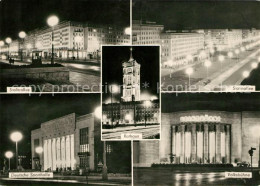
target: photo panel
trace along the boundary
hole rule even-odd
[[[260,52],[259,54],[260,34],[259,27],[260,15],[259,11],[260,5],[259,1],[172,1],[168,0],[164,1],[137,0],[133,0],[133,6],[132,37],[133,45],[150,45],[157,44],[161,45],[161,88],[162,92],[186,91],[223,91],[228,92],[251,91],[260,90],[260,80],[258,75],[260,71]]]
[[[126,0],[122,1],[118,0],[109,1],[105,0],[66,0],[62,1],[56,0],[41,0],[37,1],[31,0],[17,0],[13,1],[3,0],[0,3],[0,70],[0,92],[7,92],[15,93],[42,92],[100,92],[101,72],[101,44],[122,45],[131,44],[130,37],[130,1]]]
[[[103,88],[102,99],[102,140],[131,140],[135,139],[139,140],[144,139],[160,139],[160,80],[159,76],[160,72],[159,64],[160,60],[160,46],[102,46],[102,84]]]
[[[101,132],[100,134],[101,121],[100,94],[55,94],[55,96],[48,94],[40,95],[34,94],[30,96],[26,95],[2,94],[0,96],[1,103],[0,112],[0,129],[1,133],[0,138],[0,160],[1,174],[0,183],[6,185],[10,184],[27,185],[32,183],[39,184],[57,184],[57,180],[63,184],[95,184],[101,182],[127,185],[131,185],[132,160],[131,145],[131,141],[101,141]],[[22,180],[18,178],[27,178]],[[44,179],[48,177],[48,180]]]
[[[259,139],[260,129],[260,93],[255,93],[162,93],[162,106],[161,141],[134,141],[133,150],[133,169],[134,185],[176,185],[186,183],[193,185],[254,185],[259,183],[258,171],[259,171],[259,152],[260,143]]]

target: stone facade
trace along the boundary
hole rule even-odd
[[[260,113],[259,111],[253,112],[233,112],[215,111],[206,110],[202,111],[188,111],[169,113],[162,113],[161,138],[160,144],[145,145],[141,148],[135,147],[134,155],[138,152],[141,157],[134,159],[134,163],[138,166],[144,166],[142,165],[150,166],[152,163],[161,162],[171,163],[171,159],[172,149],[174,148],[173,137],[177,128],[173,126],[181,127],[179,128],[189,125],[197,128],[191,128],[191,133],[197,132],[201,130],[198,126],[202,125],[207,126],[202,128],[203,132],[203,158],[208,156],[210,150],[214,147],[216,155],[214,156],[216,160],[210,163],[233,163],[245,161],[250,163],[250,157],[247,151],[252,147],[256,148],[253,158],[253,165],[254,167],[258,166],[259,154],[259,143]],[[206,116],[204,115],[213,116],[217,116],[221,118],[221,122],[212,123],[209,126],[210,123],[206,121],[193,121],[186,123],[181,122],[179,118],[186,116]],[[198,148],[196,148],[197,141],[199,138],[194,135],[191,138],[191,158],[196,159],[197,152]],[[210,136],[209,130],[214,130],[215,139],[213,144],[209,142]],[[152,150],[153,146],[158,146],[159,152],[159,157],[157,152],[146,155],[148,154],[144,153]],[[225,153],[225,161],[221,162],[221,153]],[[185,139],[180,146],[181,153],[185,145]],[[139,147],[143,144],[148,142],[140,142]],[[209,163],[204,161],[198,163]],[[187,132],[187,128],[182,130]],[[172,163],[180,163],[175,161]],[[221,145],[226,148],[221,148]],[[142,163],[137,161],[142,160]],[[192,163],[190,162],[182,162],[185,163]],[[210,128],[212,125],[214,128]],[[157,143],[156,141],[151,143]]]

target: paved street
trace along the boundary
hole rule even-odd
[[[193,67],[194,71],[192,75],[190,80],[191,82],[192,90],[203,90],[207,88],[202,88],[206,85],[210,86],[211,90],[214,90],[221,85],[221,80],[223,85],[235,85],[240,84],[243,79],[242,73],[246,70],[250,72],[252,70],[251,65],[252,62],[257,62],[257,58],[259,54],[257,47],[252,50],[243,52],[238,55],[238,60],[234,55],[234,58],[230,59],[226,57],[222,64],[217,60],[218,55],[216,55],[210,59],[212,61],[212,65],[208,69],[208,79],[207,76],[207,70],[203,63],[195,64]],[[189,79],[187,74],[185,74],[185,69],[180,70],[175,72],[172,70],[166,69],[162,69],[162,90],[165,91],[183,90],[184,91],[189,89]],[[251,57],[255,53],[256,56]],[[207,82],[206,84],[203,82]]]
[[[199,170],[199,167],[196,171],[191,171],[186,167],[186,171],[182,170],[178,170],[163,168],[134,168],[134,185],[176,185],[174,186],[188,185],[192,186],[199,185],[250,185],[256,185],[260,181],[253,181],[249,179],[243,179],[225,178],[225,170],[215,171],[211,169],[209,171],[203,170]]]
[[[138,133],[142,133],[142,139],[149,138],[152,136],[154,136],[160,133],[160,126],[158,125],[147,125],[146,127],[144,126],[139,126],[133,127],[135,126],[123,127],[119,127],[112,129],[102,129],[102,139],[121,139],[121,134],[126,133],[130,133],[134,134]]]
[[[78,89],[72,87],[67,88],[68,90],[73,91],[73,90],[86,91],[96,92],[100,90],[99,86],[100,86],[101,79],[100,74],[100,62],[91,60],[86,62],[78,61],[57,62],[68,68],[70,71],[70,82],[78,87]],[[30,59],[29,61],[25,59],[23,62],[19,61],[15,61],[15,65],[27,65],[31,64]],[[51,63],[49,61],[43,61],[43,64]],[[47,91],[52,88],[47,88],[47,84],[45,90]],[[8,63],[8,61],[3,61],[2,59],[2,62]]]

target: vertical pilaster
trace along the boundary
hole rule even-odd
[[[44,148],[43,146],[44,150],[44,165],[43,170],[47,170],[48,166],[48,141],[46,140],[44,140]]]
[[[175,134],[176,130],[175,127],[177,126],[173,125],[171,128],[171,146],[172,144],[171,151],[172,155],[176,155],[176,149],[175,149],[176,147],[175,142],[176,144],[176,140],[175,137],[176,139]]]
[[[56,165],[56,150],[57,152],[56,143],[56,138],[53,138],[52,141],[52,170],[55,170],[57,166]]]
[[[218,124],[216,124],[216,163],[220,163],[221,161],[221,138],[220,125]]]
[[[60,137],[59,137],[55,140],[57,140],[56,143],[57,149],[56,147],[57,151],[56,150],[57,157],[57,167],[59,168],[63,167],[61,165],[61,144]]]
[[[209,145],[209,135],[208,128],[208,124],[204,124],[204,149],[203,147],[204,151],[204,162],[202,163],[208,163],[209,157],[209,147],[208,149]]]
[[[226,132],[225,143],[225,147],[226,159],[226,163],[231,163],[230,158],[230,125],[226,125]]]
[[[185,163],[184,158],[185,160],[185,125],[181,125],[181,150],[180,159],[180,163]]]
[[[196,134],[196,124],[192,124],[191,133],[191,144],[192,142],[191,147],[191,162],[195,162],[196,160],[196,155],[197,157],[196,152],[196,145],[197,147],[196,143],[197,145]]]

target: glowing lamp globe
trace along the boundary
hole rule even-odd
[[[207,67],[210,67],[212,63],[210,62],[212,61],[206,60],[204,65]]]
[[[9,159],[13,157],[13,153],[11,151],[7,151],[5,154],[5,157]]]
[[[257,68],[258,64],[255,62],[251,64],[251,66],[253,69]]]
[[[58,17],[53,15],[54,16],[50,16],[47,20],[47,24],[51,27],[52,27],[56,26],[59,22],[59,18]]]
[[[22,138],[23,137],[21,133],[19,132],[13,132],[10,137],[12,141],[17,142],[19,142]]]
[[[13,40],[9,37],[8,36],[5,40],[7,44],[10,44],[12,41]]]
[[[193,72],[193,68],[189,67],[191,68],[186,69],[186,74],[191,75]]]
[[[131,35],[131,29],[132,28],[128,27],[127,28],[126,27],[124,31],[126,35]]]
[[[35,149],[36,153],[41,154],[43,152],[43,148],[39,146],[40,147],[36,147]]]
[[[20,31],[22,32],[18,32],[20,33],[18,34],[21,39],[25,38],[26,37],[26,33],[24,31]]]
[[[249,72],[248,71],[244,71],[242,75],[243,75],[244,79],[245,78],[249,77]]]
[[[0,43],[0,47],[4,46],[4,41],[1,40]]]

